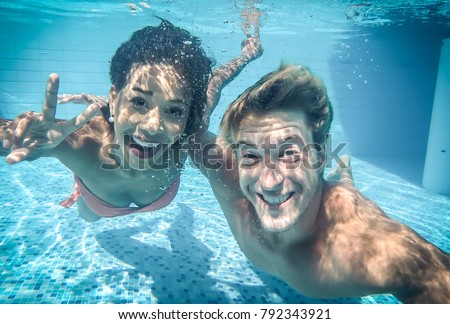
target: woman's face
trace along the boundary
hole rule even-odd
[[[147,169],[153,165],[160,165],[164,155],[184,132],[188,118],[192,101],[192,97],[189,86],[173,66],[160,64],[154,65],[141,65],[133,66],[127,78],[127,83],[124,88],[117,92],[113,87],[110,92],[111,112],[114,116],[115,143],[120,145],[121,157],[128,167],[135,169]]]

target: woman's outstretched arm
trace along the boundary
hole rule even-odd
[[[263,51],[259,35],[258,29],[253,36],[247,34],[247,38],[242,43],[242,53],[237,57],[228,62],[227,62],[220,66],[215,70],[213,72],[208,85],[207,94],[207,106],[210,116],[219,102],[222,89],[237,77],[240,73],[249,63],[262,55]]]

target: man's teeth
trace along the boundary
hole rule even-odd
[[[138,137],[132,136],[133,140],[138,144],[143,147],[152,148],[158,147],[159,143],[151,143],[142,141],[137,138]]]
[[[273,197],[263,196],[264,201],[269,204],[272,205],[278,205],[286,201],[291,197],[291,193],[287,193],[287,194],[277,197]]]

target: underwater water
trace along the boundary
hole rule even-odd
[[[109,91],[108,62],[115,50],[132,32],[145,26],[158,24],[157,16],[164,18],[200,37],[204,46],[220,65],[238,54],[243,38],[241,13],[246,3],[254,3],[263,13],[260,31],[265,54],[250,64],[223,92],[221,100],[211,120],[211,129],[216,131],[225,107],[243,90],[284,61],[307,65],[324,80],[335,108],[335,119],[332,131],[334,144],[346,143],[344,152],[351,154],[356,186],[363,194],[376,202],[389,216],[406,224],[444,251],[450,252],[450,197],[422,189],[421,184],[441,41],[450,37],[450,7],[447,1],[369,1],[362,5],[356,1],[172,1],[130,3],[115,1],[27,1],[15,2],[1,1],[0,118],[12,118],[25,110],[40,110],[46,78],[53,71],[61,75],[61,93],[89,92],[102,95]],[[399,303],[391,294],[360,298],[324,300],[311,299],[297,293],[283,282],[263,272],[251,264],[240,250],[205,178],[187,162],[182,174],[179,193],[169,206],[161,210],[87,223],[79,217],[76,208],[66,209],[57,204],[72,192],[73,174],[57,161],[47,157],[11,166],[0,158],[0,303]],[[73,104],[58,108],[59,118],[73,117],[81,108]]]
[[[398,303],[394,296],[386,295],[350,299],[317,300],[304,297],[279,280],[260,271],[247,260],[234,240],[219,206],[201,174],[194,167],[187,166],[182,175],[179,193],[170,206],[155,212],[137,214],[87,223],[79,217],[76,208],[66,209],[57,204],[71,192],[73,177],[64,167],[50,159],[41,159],[31,163],[25,163],[10,167],[0,161],[0,175],[4,185],[2,191],[0,229],[2,270],[0,296],[3,303]],[[388,214],[407,224],[433,243],[445,250],[450,250],[449,237],[449,199],[420,189],[395,176],[362,161],[354,160],[355,179],[364,194],[378,202]],[[43,171],[39,177],[35,176],[36,167]]]

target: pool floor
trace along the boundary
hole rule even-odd
[[[283,282],[259,270],[248,261],[237,245],[206,181],[197,170],[188,165],[182,175],[179,193],[171,205],[162,210],[87,223],[80,218],[75,207],[66,210],[57,203],[71,193],[73,177],[64,166],[52,159],[42,159],[13,166],[6,165],[3,157],[0,162],[0,178],[2,182],[0,202],[0,259],[2,266],[0,277],[0,303],[220,303],[399,303],[392,295],[380,295],[361,298],[321,300],[307,298],[297,293]],[[450,209],[450,198],[428,192],[365,162],[355,159],[353,163],[356,185],[367,196],[374,200],[391,216],[405,223],[442,249],[449,251]]]

